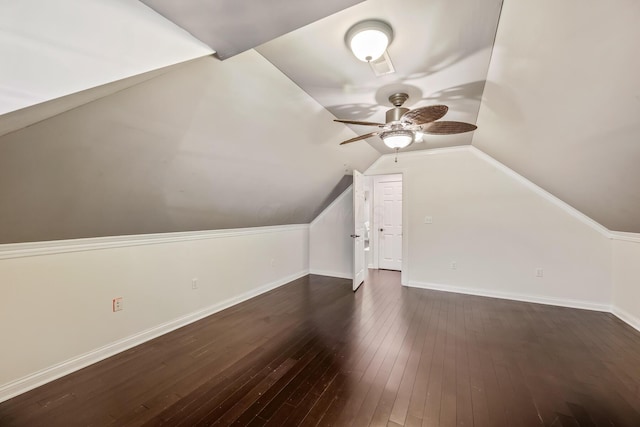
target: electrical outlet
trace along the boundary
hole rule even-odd
[[[457,263],[456,261],[452,261],[450,265],[450,268],[453,270],[457,270]]]
[[[536,271],[536,277],[541,278],[543,277],[544,273],[543,268],[537,268]]]
[[[275,266],[275,259],[272,258],[270,261],[270,266],[273,267]]]
[[[425,216],[424,219],[424,223],[427,224],[432,224],[433,222],[433,217],[431,216]]]
[[[121,297],[119,297],[112,300],[112,311],[114,312],[123,310],[123,298]]]
[[[192,281],[192,290],[194,290],[198,289],[198,278],[193,278]]]

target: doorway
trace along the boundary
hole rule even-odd
[[[371,177],[372,190],[373,196],[370,205],[371,231],[370,235],[371,245],[371,266],[375,269],[402,271],[403,226],[402,221],[402,201],[403,195],[402,174],[394,174],[392,175],[377,175]]]

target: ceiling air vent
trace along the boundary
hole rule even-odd
[[[396,72],[395,69],[387,51],[385,51],[383,55],[379,58],[373,61],[370,61],[369,63],[373,71],[376,76],[382,76]]]

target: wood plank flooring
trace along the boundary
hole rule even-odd
[[[0,404],[0,426],[229,426],[330,426],[640,426],[640,334],[610,314],[400,287],[398,272],[373,271],[357,293],[351,293],[349,281],[319,276],[308,276]]]

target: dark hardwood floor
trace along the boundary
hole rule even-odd
[[[0,404],[0,426],[119,426],[140,425],[194,426],[209,425],[292,426],[303,425],[368,426],[640,426],[640,334],[610,314],[400,287],[398,272],[374,271],[357,293],[351,293],[349,281],[319,276],[308,276],[51,383]]]

